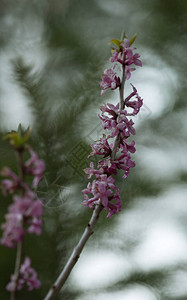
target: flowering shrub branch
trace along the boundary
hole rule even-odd
[[[122,41],[116,40],[111,41],[118,47],[112,49],[112,57],[108,60],[115,64],[112,68],[104,71],[100,85],[102,89],[101,94],[102,94],[109,88],[112,90],[119,88],[120,102],[115,106],[112,104],[108,103],[101,106],[100,109],[102,113],[98,115],[102,122],[103,128],[109,132],[108,136],[104,135],[101,139],[94,144],[91,145],[93,151],[90,156],[97,155],[103,156],[103,160],[99,161],[96,169],[95,169],[92,161],[90,167],[84,170],[89,179],[94,175],[95,179],[91,182],[88,183],[87,188],[82,191],[84,195],[84,200],[83,205],[92,208],[100,201],[105,210],[109,211],[107,217],[110,217],[120,211],[122,207],[119,188],[115,184],[115,179],[114,177],[120,169],[124,171],[123,179],[124,179],[128,176],[130,169],[136,165],[131,159],[130,153],[135,153],[135,144],[134,139],[129,145],[127,140],[131,135],[135,135],[134,122],[129,117],[137,115],[143,103],[143,101],[138,94],[136,89],[132,84],[133,92],[124,100],[124,91],[125,81],[131,78],[131,72],[135,70],[135,68],[130,67],[132,64],[140,66],[142,65],[138,53],[133,54],[133,52],[136,48],[131,46],[131,42],[125,38]],[[122,69],[122,76],[118,78],[114,71],[117,67],[117,62]],[[115,139],[112,143],[108,141],[113,138]],[[135,95],[136,99],[131,100]]]
[[[7,134],[6,138],[9,139],[17,155],[18,167],[18,175],[13,172],[10,168],[4,167],[0,175],[7,178],[1,181],[1,185],[2,191],[4,195],[12,194],[13,203],[8,208],[8,212],[5,216],[6,221],[2,226],[3,232],[3,236],[0,243],[9,248],[13,248],[17,247],[17,254],[14,273],[11,277],[11,281],[7,286],[7,290],[11,292],[11,299],[15,300],[17,292],[23,288],[26,283],[29,291],[39,288],[41,284],[38,279],[36,271],[31,266],[31,259],[27,256],[24,260],[23,253],[23,246],[24,238],[27,233],[32,234],[40,235],[42,231],[42,219],[43,209],[42,200],[38,198],[34,190],[37,187],[45,169],[44,161],[39,159],[36,153],[26,143],[29,137],[29,130],[23,132],[23,131],[20,125],[17,132],[13,131]],[[32,187],[27,183],[26,178],[27,173],[33,176]],[[23,155],[24,152],[29,152],[30,158],[24,162]]]
[[[92,151],[89,156],[99,155],[103,158],[99,161],[96,169],[93,162],[90,163],[90,167],[84,170],[90,180],[94,175],[95,179],[91,182],[91,180],[82,192],[84,196],[83,205],[94,210],[91,218],[81,238],[68,261],[63,270],[55,282],[51,287],[44,300],[49,300],[54,298],[65,282],[78,259],[88,239],[93,233],[94,226],[103,208],[108,211],[107,218],[121,211],[122,206],[119,187],[115,183],[115,176],[119,170],[123,170],[124,174],[122,178],[127,179],[130,169],[136,165],[131,159],[131,153],[136,152],[134,139],[130,143],[126,142],[128,138],[136,133],[131,117],[137,115],[143,103],[143,101],[137,92],[136,88],[131,84],[133,90],[131,94],[124,99],[124,91],[125,81],[131,78],[131,73],[136,69],[131,65],[142,66],[138,53],[133,53],[136,48],[131,46],[137,36],[135,36],[129,41],[126,37],[121,40],[115,39],[111,41],[116,48],[112,48],[112,57],[108,60],[114,65],[109,69],[105,69],[100,85],[102,90],[101,95],[105,93],[108,88],[112,90],[119,89],[120,102],[116,105],[108,103],[100,106],[101,113],[98,117],[102,120],[102,125],[107,134],[103,134],[103,137],[91,145]],[[121,66],[122,72],[121,78],[115,73],[116,68]]]

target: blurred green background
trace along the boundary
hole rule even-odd
[[[25,253],[32,258],[32,265],[36,269],[43,284],[40,290],[31,292],[21,291],[18,299],[42,299],[57,276],[79,238],[91,215],[91,211],[81,206],[82,196],[81,191],[87,184],[87,180],[82,171],[89,163],[87,156],[90,150],[89,144],[102,135],[102,129],[97,115],[99,111],[98,107],[104,102],[117,103],[119,93],[107,91],[101,98],[99,84],[103,70],[107,67],[107,60],[110,55],[109,41],[114,38],[119,38],[123,29],[131,36],[137,32],[138,36],[135,44],[141,56],[143,67],[134,72],[130,81],[137,87],[139,94],[145,99],[141,114],[135,118],[137,133],[135,137],[137,152],[133,157],[136,162],[136,168],[132,169],[128,178],[124,181],[118,176],[123,202],[123,211],[108,220],[104,211],[95,229],[95,233],[88,242],[78,263],[57,299],[94,300],[156,300],[187,300],[187,294],[187,161],[186,157],[187,143],[186,137],[187,123],[186,84],[186,34],[187,0],[78,0],[29,1],[23,0],[0,0],[0,71],[0,169],[6,164],[16,170],[16,159],[7,142],[1,139],[8,130],[15,130],[20,122],[26,127],[30,125],[33,129],[30,143],[46,163],[45,176],[38,189],[38,195],[44,199],[45,212],[43,233],[41,237],[28,236],[25,243]],[[14,268],[15,250],[0,246],[0,299],[9,299],[9,293],[4,290]],[[0,222],[4,223],[4,215],[11,200],[1,195],[0,206]],[[126,86],[126,95],[130,90],[129,81]]]

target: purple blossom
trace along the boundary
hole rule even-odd
[[[113,144],[111,144],[109,145],[106,135],[103,134],[103,138],[100,139],[93,144],[90,144],[90,147],[91,145],[93,151],[92,151],[88,157],[90,157],[94,155],[104,155],[102,156],[106,157],[111,154],[112,148]]]
[[[40,288],[41,284],[41,283],[38,279],[38,277],[36,271],[31,266],[31,259],[28,257],[26,257],[24,262],[21,266],[20,268],[19,277],[18,281],[17,290],[21,290],[24,286],[26,284],[28,288],[29,291],[33,291],[31,290],[36,289]],[[11,292],[12,291],[14,290],[15,286],[15,277],[13,274],[11,277],[11,282],[7,285],[6,289]]]
[[[11,194],[17,190],[19,190],[19,189],[23,192],[29,195],[30,195],[33,193],[30,188],[28,184],[25,182],[20,180],[18,176],[9,168],[8,167],[4,167],[1,172],[2,177],[3,176],[6,176],[10,178],[11,179],[6,179],[2,180],[1,186],[3,194],[6,195],[9,193]]]
[[[137,92],[137,90],[131,83],[132,89],[133,87],[133,91],[125,100],[125,104],[127,107],[131,107],[133,110],[133,112],[129,115],[137,115],[140,110],[140,108],[141,108],[143,104],[143,100],[139,95]],[[130,99],[134,96],[136,96],[136,100],[133,101]]]
[[[117,186],[116,192],[113,196],[113,199],[111,199],[115,202],[114,203],[110,201],[109,201],[108,206],[109,214],[108,212],[107,218],[108,218],[117,213],[121,211],[122,207],[122,204],[120,198],[120,192],[118,187]]]
[[[135,47],[131,47],[129,42],[128,39],[125,38],[123,42],[122,42],[120,46],[123,48],[123,52],[124,58],[126,54],[128,57],[128,58],[132,58],[133,56],[133,50],[137,49]]]
[[[129,80],[131,76],[131,72],[137,70],[135,68],[131,68],[128,64],[127,66],[126,64],[125,71],[126,80]]]
[[[37,187],[39,182],[41,179],[43,175],[44,169],[45,171],[45,164],[43,160],[39,159],[37,153],[35,152],[29,147],[28,150],[31,156],[29,160],[25,162],[25,169],[26,173],[34,175],[33,186],[35,188]]]
[[[101,176],[98,180],[94,180],[91,184],[89,181],[87,188],[82,191],[84,195],[85,201],[84,199],[83,205],[88,207],[93,208],[95,204],[99,204],[100,199],[104,208],[104,209],[109,211],[107,217],[109,217],[118,212],[121,211],[122,206],[120,198],[120,194],[119,189],[118,187],[113,185],[114,180],[115,179],[111,176],[108,177],[105,175],[102,175],[103,178],[105,176],[105,180],[101,179]],[[111,180],[111,177],[113,179],[110,185],[105,181],[106,179]],[[88,194],[93,194],[93,197],[91,198],[88,197]]]
[[[41,228],[42,224],[42,220],[40,218],[43,212],[43,206],[41,200],[37,199],[36,201],[36,196],[33,192],[32,194],[23,196],[14,196],[13,199],[14,203],[10,205],[8,209],[8,213],[5,217],[6,221],[2,226],[3,232],[3,237],[1,241],[2,244],[10,248],[15,247],[18,242],[20,242],[26,233],[26,232],[33,233],[37,234],[37,235],[41,234],[42,230]]]
[[[98,169],[103,171],[101,172],[108,175],[106,176],[109,176],[113,174],[116,175],[117,173],[117,167],[114,161],[112,161],[111,157],[103,160],[100,160],[98,163]]]
[[[128,66],[132,64],[134,64],[138,66],[142,66],[142,63],[138,58],[141,56],[137,53],[133,54],[133,51],[137,48],[133,47],[130,47],[129,43],[130,42],[126,39],[125,38],[123,43],[121,43],[121,47],[123,48],[122,57],[123,58],[119,61],[119,59],[117,60],[122,64]]]
[[[92,161],[90,164],[90,168],[87,168],[83,170],[87,175],[88,173],[88,179],[89,179],[94,175],[102,175],[103,174],[102,170],[100,170],[94,169],[94,164]]]
[[[99,117],[102,121],[103,128],[106,129],[110,130],[110,137],[114,137],[118,135],[118,134],[120,130],[122,138],[125,137],[129,137],[132,132],[133,136],[136,132],[133,126],[134,122],[130,119],[130,121],[127,117],[127,111],[125,110],[120,111],[117,116],[116,110],[117,111],[116,107],[114,107],[115,109],[115,111],[108,109],[106,105],[106,107],[101,106],[100,108],[102,111],[102,115],[98,115]],[[109,115],[105,115],[105,112],[109,113],[107,114]],[[119,118],[117,121],[117,117],[119,116]]]
[[[106,174],[103,174],[99,176],[97,174],[97,178],[95,181],[94,179],[92,183],[89,182],[86,189],[82,190],[83,195],[84,193],[84,198],[83,205],[88,207],[93,208],[95,204],[98,204],[100,200],[105,210],[109,210],[109,212],[108,216],[110,216],[116,212],[117,211],[121,210],[121,205],[119,193],[119,189],[118,187],[114,185],[115,179],[111,176],[108,177]],[[113,199],[118,204],[115,204],[111,205]],[[89,194],[93,194],[93,197],[89,198]]]
[[[10,168],[6,167],[4,167],[1,172],[1,176],[9,177],[11,179],[6,179],[2,180],[2,190],[4,195],[7,195],[8,193],[12,194],[19,186],[20,185],[20,181],[18,177]]]
[[[39,217],[42,215],[43,211],[43,206],[41,200],[36,200],[36,194],[33,193],[31,197],[27,195],[23,196],[14,196],[14,204],[13,204],[9,207],[9,211],[13,213],[19,213],[23,215],[25,217],[23,218],[34,217]]]
[[[133,56],[132,61],[131,59],[131,64],[137,65],[138,66],[142,66],[142,64],[141,60],[137,59],[141,56],[137,53],[136,52]]]
[[[35,233],[37,235],[41,235],[42,231],[42,226],[43,222],[42,220],[35,217],[32,217],[34,218],[28,220],[27,222],[30,226],[28,227],[27,232],[32,234]]]
[[[134,123],[131,118],[130,120],[126,117],[127,113],[126,111],[122,111],[120,115],[120,118],[118,122],[117,127],[121,134],[122,139],[123,138],[125,137],[125,138],[130,136],[130,134],[136,135],[135,134],[136,132],[134,126],[133,128]]]
[[[130,168],[134,167],[135,165],[135,164],[132,160],[131,162],[131,157],[129,153],[125,153],[127,154],[121,154],[117,159],[116,157],[114,161],[110,158],[100,161],[99,161],[98,165],[98,169],[108,176],[112,175],[112,174],[116,175],[118,169],[121,170],[125,171],[123,178],[125,178],[128,176]]]
[[[132,141],[129,145],[126,140],[127,139],[123,139],[123,143],[120,143],[120,146],[117,150],[118,152],[120,147],[121,150],[121,155],[116,158],[112,160],[110,155],[109,157],[99,161],[98,164],[97,169],[94,168],[94,165],[92,161],[90,164],[90,168],[88,168],[84,169],[84,173],[88,174],[88,179],[90,179],[94,174],[97,178],[98,177],[103,174],[105,174],[108,176],[117,174],[117,169],[125,170],[125,174],[126,176],[129,172],[130,168],[135,166],[135,164],[131,159],[130,155],[128,152],[134,153],[136,150],[134,146],[136,142]],[[126,177],[127,176],[123,177],[126,178]]]
[[[112,116],[114,120],[117,119],[119,112],[120,112],[119,107],[119,102],[116,106],[112,104],[108,103],[106,104],[105,102],[105,104],[100,106],[100,110],[102,111],[102,114],[107,113]]]
[[[102,115],[98,115],[101,120],[102,120],[102,124],[104,129],[107,129],[111,131],[110,136],[110,137],[114,137],[118,134],[117,123],[117,119],[119,112],[119,103],[115,106],[111,104],[106,104],[102,106],[100,106],[100,110],[102,111]],[[107,115],[105,114],[106,112],[107,114]]]
[[[117,74],[113,71],[114,67],[113,69],[107,69],[105,70],[103,75],[102,77],[102,81],[100,83],[101,89],[102,87],[101,95],[103,95],[106,90],[106,89],[111,88],[111,90],[113,90],[120,86],[120,78],[115,75]]]
[[[102,115],[98,115],[102,122],[102,125],[104,129],[107,129],[111,131],[110,136],[110,137],[114,137],[118,134],[119,130],[118,131],[117,124],[118,124],[116,120],[112,120],[114,119],[104,115],[100,116]]]
[[[1,227],[3,230],[3,236],[0,243],[7,247],[12,248],[16,246],[18,242],[20,242],[25,234],[25,232],[22,226],[23,220],[22,216],[21,214],[17,214],[9,213],[5,215],[6,223],[4,223]]]
[[[118,51],[116,49],[112,49],[112,57],[108,60],[113,63],[115,62],[118,62],[119,55],[120,55]]]
[[[131,47],[128,40],[127,39],[123,39],[125,40],[120,44],[120,48],[119,50],[115,49],[112,50],[112,57],[108,60],[113,63],[116,62],[118,62],[123,65],[125,66],[125,72],[126,80],[130,79],[131,75],[131,72],[135,70],[135,68],[130,66],[133,64],[138,66],[142,66],[142,63],[140,59],[139,60],[140,55],[137,53],[133,54],[133,52],[136,48],[135,47]]]
[[[89,157],[95,155],[102,155],[104,159],[100,160],[96,169],[92,161],[90,164],[90,168],[84,170],[90,179],[94,174],[95,178],[92,182],[89,182],[86,189],[82,190],[84,197],[83,205],[92,208],[101,202],[105,210],[109,211],[107,217],[109,217],[121,210],[121,203],[119,189],[118,187],[114,185],[115,179],[112,177],[117,174],[118,169],[124,171],[123,179],[127,177],[131,168],[135,167],[135,162],[131,160],[131,153],[135,153],[135,142],[128,143],[127,138],[136,133],[133,120],[128,118],[138,113],[143,103],[143,101],[138,94],[136,89],[132,84],[133,91],[125,100],[123,104],[127,109],[121,109],[119,103],[116,106],[108,103],[100,106],[101,114],[98,115],[101,120],[104,130],[109,130],[110,132],[107,138],[105,136],[91,145],[92,151]],[[120,45],[119,49],[112,49],[112,57],[108,60],[115,64],[113,68],[105,70],[101,84],[102,90],[101,94],[103,94],[107,88],[116,89],[118,86],[121,90],[121,82],[119,77],[117,78],[114,70],[117,64],[118,63],[122,64],[125,70],[125,80],[128,80],[135,69],[132,65],[142,66],[142,63],[139,58],[141,56],[137,53],[133,53],[136,48],[132,47],[127,39],[125,39]],[[108,139],[116,137],[114,144],[109,144]],[[126,110],[129,108],[133,110],[129,112]],[[123,100],[120,94],[120,99]]]
[[[124,65],[127,65],[129,60],[132,60],[133,58],[133,50],[137,48],[133,47],[130,47],[129,42],[127,39],[123,39],[125,40],[120,44],[120,48],[119,50],[115,49],[112,50],[112,57],[108,60],[113,63],[114,62],[118,62]]]
[[[129,153],[125,154],[122,154],[120,157],[116,158],[115,162],[117,166],[118,169],[121,169],[126,172],[124,174],[123,176],[124,180],[129,174],[130,168],[135,167],[135,162],[131,160],[131,157]]]
[[[134,140],[129,144],[127,143],[127,139],[123,139],[123,143],[120,143],[120,148],[122,149],[122,153],[127,154],[127,152],[135,153],[136,150],[134,146],[135,145],[135,141]]]

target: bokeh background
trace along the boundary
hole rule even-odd
[[[186,38],[187,0],[181,0],[60,0],[46,1],[0,0],[0,71],[0,166],[9,165],[16,171],[16,160],[13,152],[7,142],[1,138],[8,130],[15,130],[20,122],[26,127],[31,125],[32,133],[30,143],[33,147],[46,162],[45,176],[38,189],[38,195],[44,199],[45,212],[43,233],[41,237],[31,236],[27,237],[25,245],[25,253],[30,256],[43,284],[41,290],[30,292],[22,291],[18,299],[43,299],[50,285],[54,281],[79,238],[91,215],[91,211],[81,205],[82,197],[81,190],[87,185],[87,179],[81,170],[90,164],[87,156],[90,150],[89,144],[102,135],[102,129],[97,116],[100,104],[108,101],[117,102],[118,93],[108,91],[101,98],[99,83],[110,54],[109,40],[119,38],[124,28],[129,37],[138,32],[136,44],[144,66],[133,73],[130,81],[137,87],[139,94],[145,99],[141,114],[135,118],[137,133],[135,138],[137,151],[133,156],[136,166],[125,181],[118,177],[123,203],[123,211],[108,220],[104,211],[95,229],[95,233],[88,242],[76,266],[61,293],[56,299],[93,300],[187,300],[187,158],[187,141],[186,136],[187,124],[186,85]],[[0,246],[0,299],[9,299],[9,294],[4,290],[14,268],[15,250]],[[12,200],[1,195],[0,206],[0,222],[3,223],[7,207]],[[126,95],[130,91],[129,82],[126,86]]]

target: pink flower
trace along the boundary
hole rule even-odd
[[[127,152],[135,153],[136,150],[134,146],[135,145],[135,141],[134,140],[129,144],[127,143],[127,139],[123,139],[123,143],[120,143],[120,148],[122,149],[122,153],[127,154]]]
[[[116,106],[112,104],[108,103],[106,104],[105,102],[105,104],[100,106],[100,110],[102,111],[102,116],[105,113],[107,113],[112,116],[113,119],[116,120],[120,111],[119,108],[119,102]]]
[[[118,62],[119,55],[120,55],[118,51],[116,49],[112,49],[112,57],[108,60],[113,63],[115,62]]]
[[[25,169],[26,173],[33,175],[34,175],[33,186],[35,188],[37,187],[39,182],[41,179],[43,175],[43,173],[45,169],[45,165],[44,161],[39,159],[37,153],[35,152],[29,147],[29,149],[28,149],[31,156],[31,158],[27,161],[26,161],[25,165]]]
[[[100,115],[98,115],[99,117],[102,121],[103,128],[106,129],[110,130],[110,132],[111,132],[109,137],[113,137],[117,136],[119,132],[121,132],[121,136],[122,138],[127,137],[129,137],[132,132],[133,136],[136,132],[133,126],[134,122],[130,119],[130,121],[127,117],[127,115],[128,115],[126,110],[118,111],[118,106],[116,107],[114,106],[115,111],[106,107],[108,106],[101,106],[100,108],[102,111],[102,116]],[[105,112],[109,113],[107,114],[109,115],[105,115]],[[119,116],[119,119],[116,118]],[[107,105],[111,108],[108,104]]]
[[[102,77],[102,81],[100,83],[101,89],[102,87],[101,95],[103,95],[106,90],[106,89],[111,88],[111,90],[113,90],[120,86],[120,78],[116,76],[116,73],[114,73],[113,69],[106,69],[104,72],[104,73]]]
[[[112,148],[113,144],[111,144],[109,145],[106,135],[103,134],[103,138],[102,138],[95,142],[95,144],[90,144],[90,147],[91,145],[93,151],[92,151],[88,157],[90,157],[94,155],[104,155],[102,156],[106,157],[111,154]]]
[[[23,215],[25,217],[23,218],[34,217],[39,217],[42,215],[43,211],[43,206],[41,200],[36,200],[36,193],[35,195],[33,192],[32,197],[27,195],[23,196],[14,196],[14,203],[9,207],[9,211],[13,213],[19,213]]]
[[[131,60],[131,65],[132,63],[138,66],[142,66],[142,64],[141,60],[137,59],[141,56],[137,53],[136,52],[133,56],[133,58]]]
[[[123,178],[127,177],[131,168],[135,167],[135,162],[131,160],[131,156],[130,153],[135,153],[135,142],[128,143],[127,138],[136,133],[133,120],[128,118],[138,113],[143,103],[143,101],[138,94],[136,89],[132,84],[133,91],[124,101],[121,106],[125,106],[126,109],[119,108],[119,102],[116,106],[108,103],[100,106],[101,114],[98,115],[102,122],[103,129],[110,131],[109,135],[102,138],[91,145],[92,151],[89,157],[95,155],[102,155],[104,159],[100,160],[96,169],[92,161],[90,164],[90,168],[84,170],[90,179],[94,174],[96,179],[91,182],[89,182],[86,189],[82,190],[84,197],[83,205],[93,209],[96,204],[101,202],[105,210],[109,211],[107,217],[109,217],[121,210],[121,201],[118,187],[114,185],[114,180],[113,175],[117,175],[117,170],[123,170],[124,172]],[[118,47],[118,49],[112,49],[112,57],[108,60],[115,64],[113,68],[105,70],[101,84],[102,90],[101,94],[103,94],[107,88],[115,89],[121,85],[120,77],[119,79],[114,72],[117,62],[123,65],[123,69],[125,70],[125,78],[123,77],[124,81],[129,79],[132,73],[135,69],[132,65],[142,66],[142,63],[139,58],[141,56],[137,53],[133,53],[136,48],[132,47],[127,39],[126,39],[118,46],[119,41],[115,43]],[[116,137],[114,144],[109,144],[108,139]],[[120,89],[120,101],[123,101],[121,93]]]
[[[40,288],[41,284],[41,283],[38,279],[36,271],[31,267],[31,259],[28,257],[26,257],[24,262],[21,266],[20,268],[19,277],[18,281],[17,290],[21,290],[26,283],[27,286],[29,291],[33,291],[31,290],[36,289]],[[13,291],[15,286],[15,277],[13,274],[11,277],[11,282],[7,285],[6,289],[9,291]]]
[[[100,200],[105,210],[109,210],[109,212],[108,216],[110,216],[115,213],[121,209],[121,206],[119,206],[119,201],[121,205],[119,194],[119,188],[114,185],[114,178],[111,176],[108,177],[107,175],[103,174],[104,175],[96,176],[98,178],[91,183],[89,182],[86,189],[82,190],[82,192],[84,195],[85,200],[83,201],[83,205],[88,207],[93,208],[95,204],[98,204]],[[113,200],[117,201],[118,199],[118,205],[116,208],[115,204],[111,205],[111,204]],[[93,197],[89,198],[89,194],[93,194]]]
[[[102,125],[104,129],[107,129],[111,131],[110,136],[111,137],[115,137],[118,133],[119,131],[117,127],[117,121],[112,118],[109,117],[104,115],[100,116],[102,115],[98,115],[102,122]]]
[[[120,111],[119,108],[119,103],[115,106],[111,104],[106,104],[102,106],[100,106],[100,110],[102,111],[102,115],[98,115],[101,120],[102,120],[102,124],[104,129],[107,129],[111,131],[110,136],[111,137],[115,137],[118,133],[119,130],[117,128],[117,119]],[[106,112],[107,114],[107,115],[105,114]]]
[[[27,228],[27,232],[32,234],[35,233],[37,235],[41,235],[42,231],[42,227],[43,221],[41,219],[34,217],[33,218],[28,220],[27,223],[30,225],[28,229]]]
[[[135,134],[136,132],[133,126],[134,125],[134,121],[133,123],[132,119],[129,120],[126,115],[127,115],[127,112],[126,111],[122,111],[120,115],[120,118],[118,122],[117,127],[121,134],[122,139],[123,138],[125,137],[125,138],[130,136],[130,134],[136,135]]]
[[[108,206],[109,214],[108,212],[107,218],[108,218],[117,213],[121,211],[122,207],[122,204],[120,198],[120,192],[118,186],[116,192],[113,196],[113,197],[112,201],[109,201]]]
[[[127,107],[131,107],[133,110],[133,112],[129,115],[137,115],[139,111],[143,104],[143,100],[139,95],[137,92],[136,88],[131,84],[132,88],[133,88],[133,92],[125,99],[125,104]],[[132,101],[131,98],[134,96],[136,96],[136,100]]]
[[[133,50],[137,48],[133,47],[131,47],[129,43],[129,41],[126,37],[123,42],[122,42],[120,46],[124,47],[123,48],[123,52],[124,52],[130,57],[134,56],[133,55]]]
[[[97,180],[95,180],[91,183],[88,183],[88,184],[87,188],[82,191],[84,195],[85,199],[85,200],[83,203],[84,206],[88,206],[92,208],[94,204],[98,204],[99,200],[100,199],[101,199],[103,206],[106,207],[108,202],[108,197],[112,195],[114,193],[111,191],[115,189],[114,183],[115,179],[111,176],[107,177],[107,175],[103,174],[99,176],[97,176]],[[88,194],[93,194],[93,197],[91,198],[88,197]]]
[[[16,244],[22,240],[26,232],[33,233],[37,234],[37,235],[41,234],[42,230],[42,221],[40,218],[43,213],[43,206],[41,200],[36,200],[36,195],[33,193],[29,195],[22,196],[14,196],[13,199],[14,203],[8,207],[8,213],[5,217],[6,221],[2,226],[3,232],[3,237],[1,243],[6,246],[11,248],[16,246]]]
[[[124,65],[127,64],[128,60],[129,59],[133,60],[133,50],[137,48],[131,47],[130,48],[129,41],[126,39],[124,39],[120,46],[121,46],[119,50],[113,49],[112,52],[112,57],[108,60],[113,63],[114,62],[118,62]]]
[[[25,192],[28,194],[32,194],[32,192],[28,184],[22,181],[20,181],[19,177],[10,169],[8,167],[4,167],[1,172],[2,177],[3,176],[6,176],[10,178],[11,179],[6,179],[2,180],[2,182],[1,187],[4,195],[6,195],[9,193],[11,194],[17,190],[21,189],[20,190]]]
[[[116,158],[115,162],[119,170],[120,169],[121,169],[126,172],[124,174],[123,176],[124,180],[129,174],[130,168],[135,167],[135,162],[131,160],[131,157],[129,153],[125,154],[122,154],[120,157]]]
[[[120,169],[126,172],[125,173],[123,177],[124,178],[126,178],[127,177],[129,173],[129,169],[135,166],[135,164],[132,160],[131,162],[131,157],[129,153],[124,154],[124,153],[119,156],[120,157],[115,158],[115,160],[111,160],[111,158],[106,159],[98,162],[98,168],[103,174],[107,174],[107,176],[113,175],[117,175],[117,170]]]
[[[3,236],[0,243],[7,247],[12,248],[16,246],[18,242],[20,242],[25,234],[25,232],[22,226],[23,219],[21,214],[17,214],[11,213],[5,215],[6,223],[3,224],[1,228],[3,229]]]
[[[129,65],[134,64],[138,66],[142,66],[142,63],[138,58],[141,56],[137,53],[133,54],[133,51],[137,48],[133,47],[130,47],[129,42],[127,39],[124,39],[124,41],[121,45],[122,48],[123,46],[123,50],[122,59],[120,62],[125,65]]]
[[[128,65],[126,65],[125,70],[125,71],[126,80],[129,80],[131,76],[131,72],[136,70],[134,69],[136,68],[132,68]]]
[[[139,60],[140,55],[137,53],[133,54],[133,52],[136,48],[135,47],[131,47],[128,40],[127,39],[123,39],[125,40],[121,43],[121,47],[119,50],[115,49],[112,50],[112,57],[108,60],[111,62],[118,62],[123,65],[125,66],[125,72],[126,80],[130,79],[131,75],[131,72],[135,70],[135,68],[129,66],[133,64],[138,66],[142,66],[142,63],[140,59]]]
[[[109,176],[113,174],[116,175],[117,173],[117,168],[115,163],[113,163],[115,162],[111,160],[111,157],[103,160],[100,160],[98,163],[98,167],[100,171],[101,169],[103,174],[107,174],[107,176]]]
[[[104,173],[100,170],[94,169],[94,164],[92,161],[90,164],[90,168],[87,168],[83,170],[87,175],[88,173],[88,179],[89,179],[94,175],[101,175]]]
[[[4,195],[7,195],[8,193],[12,194],[19,186],[20,185],[20,181],[18,177],[10,168],[6,167],[4,167],[1,172],[1,176],[9,177],[11,179],[8,179],[2,180],[2,190]]]

